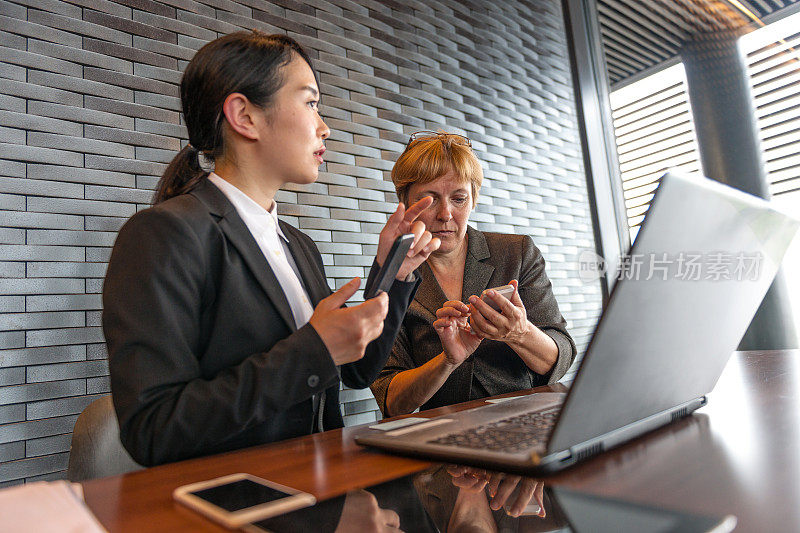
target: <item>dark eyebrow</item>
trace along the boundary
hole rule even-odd
[[[312,86],[308,85],[303,87],[301,90],[304,90],[309,92],[314,96],[312,97],[318,98],[319,96],[317,89]]]

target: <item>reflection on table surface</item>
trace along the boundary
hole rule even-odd
[[[547,532],[588,531],[601,533],[622,531],[653,532],[680,532],[730,531],[736,522],[734,517],[709,517],[653,507],[581,493],[561,488],[546,487],[542,480],[462,466],[438,464],[422,472],[368,488],[350,491],[346,495],[324,501],[312,507],[260,522],[247,530],[254,532],[327,531],[339,533],[350,532],[364,533],[378,531],[435,532]]]

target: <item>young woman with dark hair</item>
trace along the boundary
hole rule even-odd
[[[342,307],[361,285],[357,277],[331,295],[318,249],[307,235],[278,220],[274,195],[286,183],[313,183],[317,178],[329,131],[318,112],[319,86],[309,58],[297,42],[286,36],[239,32],[209,42],[190,60],[181,82],[181,100],[190,142],[174,159],[159,182],[153,207],[133,215],[120,231],[110,259],[103,294],[103,326],[108,348],[112,392],[123,444],[138,463],[152,465],[270,442],[342,426],[338,394],[340,380],[350,387],[366,388],[382,368],[420,279],[413,272],[439,244],[416,218],[431,203],[427,198],[406,209],[401,203],[380,234],[377,256],[368,279],[368,287],[398,234],[413,232],[416,239],[390,291],[353,307]]]

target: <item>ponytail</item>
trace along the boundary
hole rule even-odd
[[[187,144],[171,161],[157,185],[153,200],[154,205],[164,201],[172,197],[187,193],[194,189],[208,173],[200,167],[198,159],[199,153],[191,144]]]

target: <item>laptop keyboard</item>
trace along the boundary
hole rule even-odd
[[[557,406],[547,410],[525,413],[459,432],[428,441],[429,444],[447,445],[497,451],[516,452],[528,449],[545,443],[551,431],[561,407]]]

